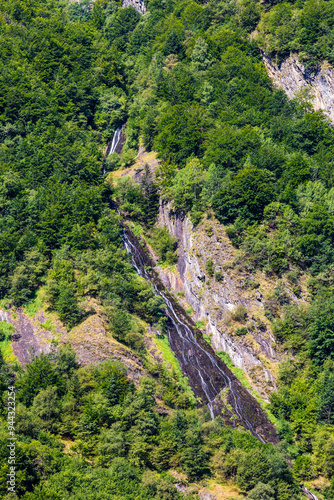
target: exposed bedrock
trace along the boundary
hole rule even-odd
[[[324,64],[313,73],[305,68],[296,55],[292,55],[279,64],[277,64],[267,55],[263,53],[263,60],[267,70],[268,74],[277,86],[283,89],[290,98],[295,97],[297,92],[303,89],[309,89],[310,93],[313,97],[311,101],[315,110],[323,110],[328,116],[331,122],[334,123],[334,70],[328,64]]]
[[[255,388],[266,398],[276,384],[273,371],[279,359],[275,349],[274,338],[266,327],[258,328],[257,323],[253,322],[254,328],[251,333],[241,337],[231,334],[231,328],[226,327],[226,322],[238,305],[244,306],[247,310],[249,318],[263,317],[263,306],[260,292],[253,290],[244,290],[244,278],[231,268],[234,251],[222,225],[213,219],[207,220],[202,223],[195,229],[188,218],[171,212],[169,204],[161,203],[159,217],[159,226],[166,226],[171,234],[177,237],[179,243],[178,248],[178,254],[177,271],[156,266],[163,282],[167,289],[177,294],[185,307],[190,306],[192,310],[191,315],[194,321],[201,321],[203,330],[211,337],[212,347],[217,351],[224,351],[229,354],[235,366],[243,369],[249,374]],[[206,271],[206,264],[208,260],[212,260],[214,269],[219,271],[222,277],[219,281],[209,277]]]
[[[144,0],[123,0],[122,6],[125,7],[131,6],[135,8],[140,14],[144,15],[146,12],[146,8],[144,2]]]

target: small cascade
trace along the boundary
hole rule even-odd
[[[115,152],[120,143],[122,139],[122,134],[124,126],[125,125],[122,126],[117,128],[113,136],[111,141],[109,141],[109,142],[104,153],[105,160],[110,154],[111,154]],[[103,168],[103,174],[104,176],[107,172],[105,166]]]
[[[140,276],[151,282],[156,292],[164,301],[166,305],[167,327],[170,346],[177,358],[184,374],[188,379],[195,395],[202,403],[208,405],[212,418],[221,414],[223,409],[229,420],[233,421],[235,425],[242,425],[262,442],[278,443],[278,438],[274,427],[268,420],[264,412],[255,398],[242,386],[240,382],[219,357],[215,353],[209,344],[204,340],[200,331],[172,296],[165,288],[153,268],[154,264],[130,229],[125,225],[123,233],[123,241],[126,248],[132,257],[132,264]],[[223,398],[221,396],[223,389],[225,394]]]
[[[317,496],[312,493],[303,485],[302,488],[303,493],[305,493],[306,497],[310,500],[319,500]]]
[[[122,134],[123,126],[117,128],[113,136],[111,142],[110,140],[105,151],[105,158],[106,158],[111,154],[115,152],[118,145],[121,139]]]
[[[117,128],[113,136],[113,137],[109,151],[107,154],[107,156],[115,152],[121,138],[122,130],[123,127],[118,127],[120,128]]]

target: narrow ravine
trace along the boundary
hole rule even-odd
[[[226,420],[230,421],[234,426],[241,425],[247,429],[262,442],[278,443],[278,438],[274,427],[268,419],[257,400],[242,386],[240,382],[219,357],[215,353],[211,347],[203,338],[201,333],[177,302],[165,288],[153,268],[154,263],[130,229],[124,225],[123,240],[125,247],[132,257],[132,263],[139,275],[151,282],[157,294],[162,297],[166,305],[167,327],[170,346],[177,358],[184,374],[188,379],[195,395],[202,403],[207,405],[213,418],[223,412]]]

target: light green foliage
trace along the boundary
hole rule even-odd
[[[259,31],[258,37],[258,41],[268,54],[278,54],[279,58],[287,55],[291,52],[300,52],[302,60],[306,66],[313,69],[320,60],[325,59],[333,64],[333,54],[330,48],[332,38],[333,20],[333,2],[324,2],[318,3],[313,0],[309,0],[302,3],[295,2],[291,3],[283,2],[268,2],[279,5],[274,5],[269,11],[263,14],[258,27]]]
[[[15,329],[15,328],[12,324],[8,323],[5,321],[0,321],[0,342],[11,340],[12,334],[14,333]]]
[[[157,227],[151,231],[149,241],[153,248],[160,258],[162,262],[166,262],[169,264],[173,264],[177,262],[178,257],[176,252],[177,244],[177,239],[169,234],[168,229],[165,227],[161,228]]]
[[[15,327],[11,324],[5,321],[0,321],[0,366],[3,362],[3,360],[13,363],[17,360],[14,355],[11,343],[12,336],[15,331]],[[1,379],[0,382],[1,384]]]
[[[168,195],[173,197],[174,203],[176,209],[186,211],[190,210],[200,202],[200,195],[204,181],[201,163],[198,159],[191,159],[184,168],[177,173],[171,191],[168,191]]]
[[[191,59],[194,66],[197,70],[201,70],[203,71],[207,70],[211,63],[210,56],[208,52],[208,44],[200,36],[196,41],[196,42],[191,55]]]

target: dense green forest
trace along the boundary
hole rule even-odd
[[[246,431],[225,427],[219,417],[212,421],[205,409],[195,410],[193,400],[181,380],[160,366],[150,367],[138,387],[129,381],[122,366],[106,362],[96,366],[79,367],[68,344],[50,355],[37,357],[25,370],[0,359],[3,402],[1,413],[1,494],[8,500],[17,496],[6,493],[7,455],[5,426],[7,387],[14,379],[17,392],[17,450],[20,466],[16,483],[18,499],[101,499],[182,499],[169,469],[181,471],[192,481],[213,477],[238,484],[250,500],[298,500],[300,483],[316,477],[324,478],[322,491],[327,500],[334,499],[334,341],[334,224],[333,129],[322,112],[313,112],[305,95],[290,101],[281,90],[274,89],[262,62],[260,48],[279,60],[295,50],[310,70],[325,60],[333,64],[332,43],[333,1],[260,2],[249,0],[148,0],[148,13],[142,17],[131,7],[122,8],[119,1],[97,0],[70,3],[66,0],[0,0],[0,299],[14,308],[29,303],[43,285],[48,304],[69,330],[87,315],[79,303],[84,296],[97,297],[102,303],[113,335],[145,360],[142,322],[164,328],[164,305],[149,285],[134,272],[121,240],[120,216],[111,209],[111,198],[116,197],[122,210],[147,230],[162,260],[174,263],[176,242],[163,230],[153,229],[160,197],[172,201],[175,210],[188,214],[195,226],[206,213],[226,225],[229,237],[240,253],[247,273],[257,269],[277,278],[278,286],[266,312],[276,339],[291,358],[281,364],[278,380],[279,390],[272,396],[271,410],[277,419],[281,443],[275,447],[261,444]],[[115,185],[104,180],[103,171],[131,164],[141,142],[160,156],[161,164],[154,180],[147,170],[139,185],[126,178]],[[308,279],[309,305],[293,305],[278,282],[283,277],[289,280],[298,298],[300,277]],[[114,131],[126,121],[126,141],[122,156],[112,155],[105,161],[103,152]],[[165,401],[166,413],[156,411],[157,398]],[[65,442],[76,443],[70,454]]]
[[[221,417],[211,420],[208,409],[196,410],[188,409],[160,414],[155,411],[155,398],[160,388],[149,378],[143,378],[138,389],[127,378],[123,367],[107,362],[94,366],[78,368],[72,348],[68,344],[60,347],[56,355],[37,357],[17,379],[17,430],[16,454],[18,466],[17,478],[19,499],[84,499],[157,499],[174,500],[184,498],[174,486],[175,480],[167,471],[172,468],[186,473],[190,481],[216,473],[221,480],[235,480],[242,489],[254,491],[247,498],[256,499],[264,492],[271,498],[299,498],[299,490],[284,456],[283,450],[262,444],[247,432],[224,427]],[[8,470],[5,425],[3,421],[1,432],[1,492],[4,496],[7,488],[3,479]],[[71,454],[63,451],[68,440],[76,441]],[[9,373],[1,361],[3,388]],[[4,498],[18,498],[10,495]]]

